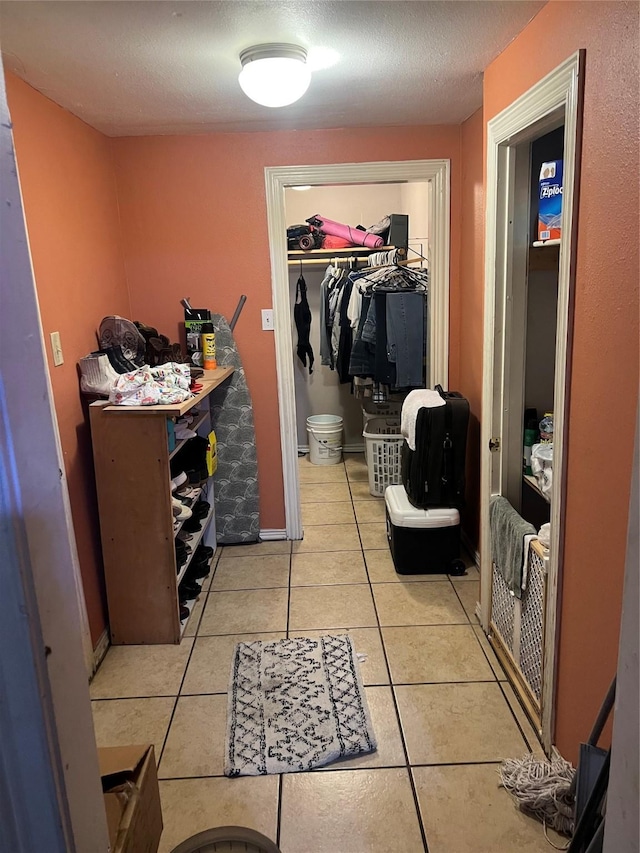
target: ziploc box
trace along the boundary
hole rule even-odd
[[[543,241],[561,238],[561,226],[563,183],[563,160],[542,163],[539,182],[538,240]]]

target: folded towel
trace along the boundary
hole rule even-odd
[[[512,594],[520,600],[522,592],[526,585],[526,563],[529,543],[532,539],[527,539],[525,550],[525,538],[537,536],[535,527],[523,519],[503,496],[492,496],[490,502],[490,524],[492,559]]]
[[[401,415],[401,433],[406,439],[411,450],[415,452],[415,437],[416,421],[419,410],[423,407],[431,408],[445,405],[445,401],[437,391],[429,389],[418,389],[410,392],[405,399],[402,406]]]

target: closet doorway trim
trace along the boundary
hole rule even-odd
[[[431,181],[432,185],[429,207],[429,247],[431,328],[430,349],[431,372],[430,385],[439,384],[448,387],[450,233],[450,161],[446,159],[431,160],[290,166],[265,168],[266,201],[272,277],[272,288],[280,426],[287,539],[302,539],[298,476],[296,416],[292,337],[289,298],[289,277],[287,259],[285,193],[287,187],[304,185],[319,186],[334,184],[369,184]]]

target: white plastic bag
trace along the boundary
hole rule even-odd
[[[533,474],[536,478],[539,487],[543,494],[549,499],[551,498],[552,482],[553,450],[553,443],[541,443],[532,445],[531,456],[531,466]]]
[[[550,545],[550,523],[543,524],[538,532],[538,538],[540,542],[545,548],[549,549]]]

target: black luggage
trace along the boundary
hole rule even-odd
[[[469,408],[469,402],[459,392],[445,392],[440,385],[435,388],[445,401],[445,405],[433,408],[423,407],[417,412],[415,450],[411,450],[405,439],[403,444],[401,465],[402,481],[411,504],[420,509],[439,507],[462,508],[464,504],[465,484],[465,463]]]

